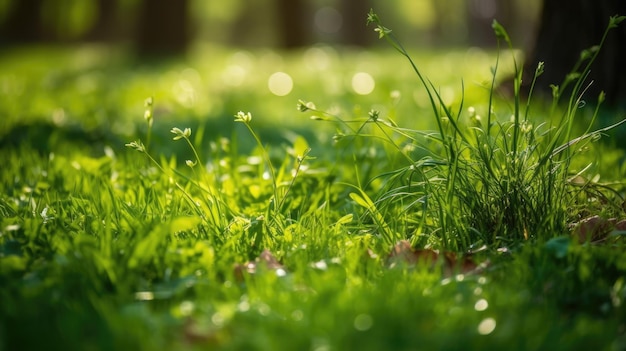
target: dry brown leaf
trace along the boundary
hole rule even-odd
[[[244,264],[236,264],[234,269],[235,277],[239,280],[243,280],[243,274],[246,273],[251,274],[255,274],[260,267],[264,269],[269,270],[276,271],[280,276],[284,275],[286,271],[284,267],[274,256],[269,250],[265,249],[254,261],[250,261]]]
[[[451,274],[456,272],[464,274],[473,273],[477,273],[480,266],[476,264],[471,255],[466,255],[458,256],[457,254],[450,252],[445,253],[446,261],[446,266],[443,268],[449,268]],[[483,264],[487,264],[486,260]]]
[[[450,276],[454,274],[459,274],[477,273],[486,267],[488,261],[478,266],[474,261],[471,254],[460,256],[452,252],[445,252],[441,253],[437,251],[429,249],[413,249],[408,241],[402,240],[397,243],[393,248],[388,257],[389,267],[392,268],[400,264],[406,264],[410,266],[421,264],[434,268],[436,265],[441,264],[445,276]]]
[[[580,244],[588,241],[596,241],[604,239],[612,231],[615,226],[615,220],[606,219],[596,215],[589,217],[581,220],[581,221],[570,224],[571,234]]]
[[[437,262],[439,255],[436,251],[425,249],[416,250],[411,247],[410,243],[406,240],[402,240],[395,245],[389,255],[388,259],[390,268],[402,263],[410,265],[414,265],[418,263],[421,263],[429,265],[433,265]]]
[[[187,319],[183,327],[182,334],[183,339],[187,344],[192,345],[203,344],[214,345],[218,345],[218,340],[217,336],[216,331],[205,326],[201,326],[195,322],[191,319]]]
[[[266,268],[273,270],[281,269],[285,269],[284,268],[269,250],[265,249],[259,256],[255,261],[258,264],[265,264]]]
[[[621,221],[616,222],[615,226],[615,230],[624,231],[626,231],[626,219],[619,220]]]

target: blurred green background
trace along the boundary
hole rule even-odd
[[[253,111],[256,126],[269,139],[279,139],[275,122],[292,133],[309,134],[324,127],[294,110],[298,99],[313,100],[320,108],[333,110],[347,116],[365,114],[374,106],[385,113],[392,109],[413,127],[424,126],[426,118],[416,118],[415,104],[426,109],[425,98],[404,58],[391,51],[366,24],[366,15],[372,7],[402,41],[420,55],[420,63],[452,102],[461,98],[460,81],[465,78],[470,85],[483,85],[489,82],[492,47],[497,43],[490,24],[495,16],[506,25],[521,47],[532,42],[541,1],[437,0],[245,0],[0,0],[0,121],[0,146],[36,145],[43,150],[54,149],[58,144],[87,137],[86,144],[93,146],[102,143],[121,146],[130,138],[144,135],[143,102],[149,95],[155,98],[155,135],[170,149],[169,132],[172,126],[197,128],[201,126],[211,135],[232,136],[232,115],[241,109]]]
[[[102,42],[128,45],[140,50],[152,45],[164,51],[185,50],[189,44],[204,42],[250,47],[291,48],[319,43],[368,46],[377,42],[365,27],[366,13],[372,8],[404,38],[411,38],[407,44],[426,46],[494,46],[495,40],[490,26],[494,17],[509,30],[517,45],[527,45],[532,41],[541,4],[540,0],[293,0],[176,0],[0,0],[0,41],[3,45],[39,42],[52,43]],[[146,43],[152,40],[158,43]]]

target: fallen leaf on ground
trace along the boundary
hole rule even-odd
[[[243,280],[243,273],[254,274],[260,269],[271,270],[276,272],[280,276],[285,275],[286,271],[284,267],[274,256],[269,250],[265,249],[254,261],[250,261],[244,264],[236,264],[234,269],[235,271],[235,275],[238,280]]]
[[[454,274],[460,274],[477,273],[488,266],[488,262],[477,265],[472,258],[472,255],[458,255],[453,252],[446,252],[440,253],[439,251],[428,249],[414,249],[407,240],[401,240],[393,248],[388,257],[388,264],[390,268],[403,264],[414,266],[419,264],[434,268],[441,264],[443,272],[445,276],[450,276]]]
[[[388,257],[390,268],[402,263],[412,265],[419,264],[417,263],[434,265],[439,260],[439,255],[436,251],[428,249],[421,249],[417,250],[413,249],[407,240],[401,240],[393,248]]]
[[[614,218],[608,219],[595,215],[590,217],[583,219],[578,222],[572,223],[569,226],[572,235],[579,243],[599,241],[605,239],[612,230],[625,230],[623,229],[618,229],[624,227],[626,230],[626,220],[619,221]]]
[[[626,231],[626,219],[623,219],[615,224],[615,230],[622,231]]]
[[[186,343],[191,345],[202,344],[209,344],[214,346],[218,344],[218,340],[217,336],[216,331],[206,326],[202,326],[195,322],[191,319],[187,319],[183,327],[183,339]]]

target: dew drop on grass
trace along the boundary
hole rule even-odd
[[[375,81],[373,77],[369,73],[363,72],[358,72],[353,76],[352,81],[352,87],[355,92],[360,95],[368,95],[374,90],[375,86]]]
[[[250,307],[250,305],[248,301],[244,300],[238,304],[237,309],[241,312],[245,312],[249,311]]]
[[[195,307],[194,303],[190,301],[184,301],[180,304],[179,309],[182,316],[190,316],[193,311]]]
[[[488,301],[484,299],[480,299],[475,303],[474,307],[476,311],[483,311],[487,309],[488,307]]]
[[[328,268],[327,263],[323,260],[313,263],[313,267],[320,270],[326,270]]]
[[[299,310],[294,310],[291,314],[292,319],[295,321],[300,321],[303,319],[304,315],[302,311],[298,309]]]
[[[268,305],[264,304],[260,304],[257,308],[258,313],[263,316],[267,316],[270,314],[271,310],[271,309]]]
[[[496,326],[496,320],[493,318],[489,317],[482,320],[478,326],[477,330],[479,334],[483,335],[487,335],[491,333],[495,330]]]
[[[139,292],[136,292],[135,294],[135,298],[136,300],[145,301],[149,301],[154,299],[154,293],[150,291],[143,291]]]
[[[288,95],[291,91],[293,87],[293,81],[291,77],[287,73],[281,72],[274,72],[269,78],[268,83],[268,87],[271,92],[275,95],[280,96],[284,96]]]
[[[354,324],[354,328],[359,331],[366,331],[370,329],[373,325],[373,319],[370,315],[366,314],[359,314],[359,315],[355,317]]]
[[[211,317],[211,322],[217,327],[222,327],[224,324],[225,320],[222,314],[218,312],[215,312]]]
[[[12,224],[5,227],[5,231],[9,232],[12,231],[18,231],[20,229],[20,225],[16,224]]]

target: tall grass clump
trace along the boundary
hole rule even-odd
[[[231,252],[230,257],[220,256],[226,261],[241,261],[257,257],[264,249],[275,248],[285,241],[285,234],[294,231],[295,217],[301,219],[315,212],[326,197],[311,194],[303,189],[307,182],[318,183],[315,175],[302,175],[308,167],[304,162],[310,159],[308,143],[301,137],[295,138],[285,158],[277,161],[252,127],[252,113],[239,111],[234,117],[234,122],[243,124],[257,144],[251,156],[246,157],[240,156],[235,139],[222,139],[220,143],[211,143],[211,151],[208,160],[202,158],[196,145],[201,144],[202,132],[192,140],[192,129],[172,127],[173,141],[184,141],[187,145],[192,158],[180,163],[174,157],[167,159],[162,156],[159,160],[152,156],[149,147],[152,119],[152,98],[146,100],[145,118],[148,126],[145,145],[140,139],[125,145],[143,154],[149,162],[147,166],[169,179],[170,195],[175,192],[184,200],[186,215],[178,221],[189,224],[187,231],[197,233],[198,239],[205,240],[218,250],[224,248]]]
[[[541,120],[535,117],[531,101],[535,80],[544,72],[544,64],[539,62],[526,99],[522,97],[522,70],[513,57],[513,108],[505,116],[495,112],[496,73],[499,63],[499,52],[496,59],[486,108],[464,107],[462,98],[457,107],[446,105],[435,84],[426,77],[391,30],[383,25],[377,15],[371,10],[366,21],[376,26],[375,31],[407,59],[428,97],[436,125],[434,132],[401,127],[389,117],[385,119],[376,111],[371,111],[366,121],[356,129],[335,116],[350,137],[373,137],[389,146],[388,152],[401,154],[405,161],[401,167],[377,177],[381,190],[371,202],[362,190],[352,196],[378,227],[378,232],[388,244],[408,236],[415,245],[429,245],[455,250],[464,250],[481,245],[509,245],[530,239],[544,239],[565,233],[567,224],[580,218],[595,197],[587,194],[603,192],[601,186],[585,179],[586,166],[576,170],[572,162],[588,145],[600,138],[603,133],[625,122],[591,131],[605,94],[598,96],[592,119],[583,134],[576,136],[579,110],[582,106],[591,64],[595,59],[609,30],[617,26],[625,17],[612,17],[599,45],[582,53],[578,63],[560,86],[552,86],[554,101],[547,119]],[[509,35],[499,23],[494,20],[493,27],[500,48],[503,43],[513,50]],[[564,90],[571,86],[571,93],[564,109],[560,104]],[[299,109],[316,111],[311,104],[301,103]]]

